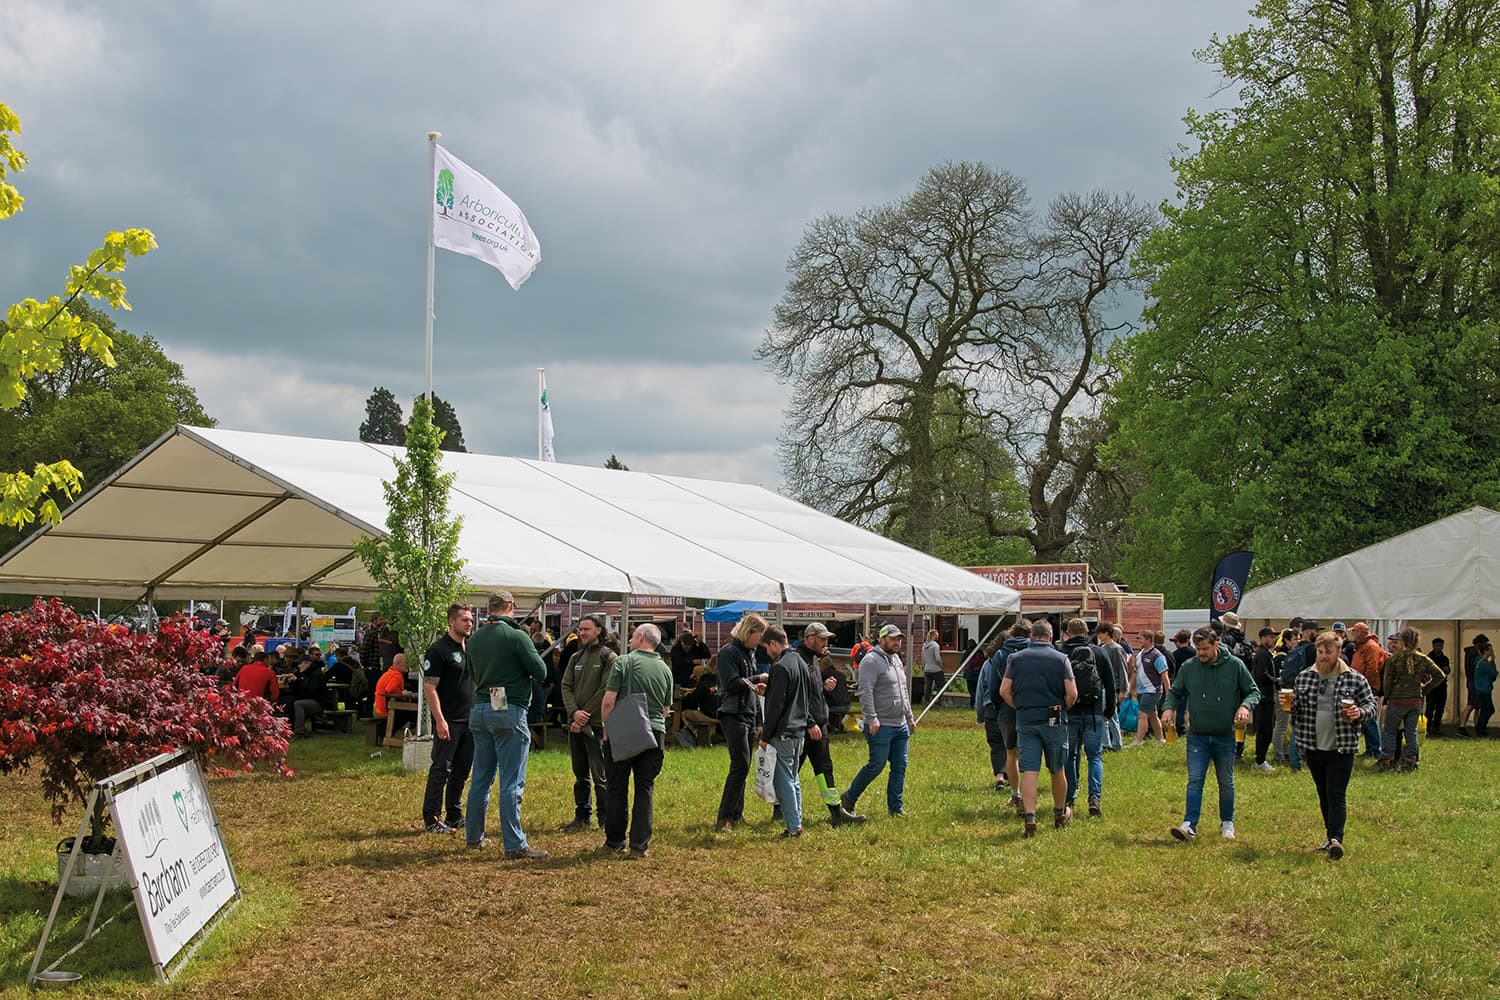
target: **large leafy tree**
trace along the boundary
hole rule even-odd
[[[1214,559],[1225,549],[1244,546],[1256,552],[1256,577],[1276,577],[1479,502],[1500,502],[1500,63],[1500,5],[1492,0],[1267,0],[1253,10],[1259,23],[1243,33],[1211,41],[1204,55],[1237,91],[1236,102],[1185,119],[1196,146],[1175,160],[1179,197],[1164,209],[1169,222],[1141,254],[1152,275],[1147,329],[1128,344],[1127,372],[1112,410],[1122,429],[1113,447],[1146,478],[1134,501],[1133,538],[1125,560],[1132,583],[1162,587],[1175,602],[1202,599]]]
[[[131,257],[143,255],[157,245],[153,235],[145,228],[106,233],[103,245],[89,254],[84,264],[70,267],[62,292],[43,300],[28,298],[9,306],[0,325],[0,410],[13,410],[26,399],[31,381],[59,370],[67,363],[70,347],[109,368],[115,365],[111,338],[90,315],[74,308],[92,298],[116,308],[129,309],[123,281],[117,276]],[[0,526],[19,528],[38,520],[55,524],[61,516],[58,500],[66,501],[80,492],[84,475],[71,461],[54,455],[20,471],[0,471]],[[24,199],[6,177],[24,170],[28,158],[12,143],[21,128],[19,119],[6,104],[0,103],[0,221],[22,210]]]
[[[384,387],[375,387],[366,401],[366,418],[359,427],[359,438],[361,442],[391,445],[401,445],[404,441],[405,418],[401,406],[392,392]]]

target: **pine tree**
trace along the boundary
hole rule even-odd
[[[605,468],[614,470],[629,471],[629,468],[623,463],[612,453],[604,464]]]
[[[403,412],[393,393],[383,387],[375,387],[366,402],[367,417],[358,430],[360,442],[394,445],[403,445],[405,436]]]
[[[455,410],[451,404],[434,393],[432,398],[433,422],[438,429],[445,432],[441,447],[443,451],[458,452],[467,452],[462,429]]]

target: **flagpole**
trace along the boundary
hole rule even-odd
[[[537,431],[538,437],[538,462],[545,459],[544,447],[542,398],[545,391],[545,371],[544,367],[538,367],[538,389],[537,393],[538,405]]]
[[[434,236],[435,214],[432,200],[434,196],[436,142],[441,136],[441,132],[431,131],[426,134],[429,142],[428,201],[426,208],[428,221],[428,232],[426,288],[424,391],[427,402],[431,404],[433,384],[433,336],[434,314],[434,267],[435,249]]]

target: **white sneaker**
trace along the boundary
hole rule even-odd
[[[1255,765],[1255,770],[1263,772],[1271,772],[1275,771],[1275,767],[1265,760]]]
[[[1145,745],[1143,741],[1139,740],[1135,740],[1127,744],[1125,744],[1125,748],[1137,748],[1141,747]]]
[[[1221,823],[1221,838],[1228,840],[1234,840],[1236,836],[1234,824],[1232,821],[1226,821]]]
[[[1193,824],[1185,821],[1179,825],[1172,827],[1170,831],[1171,835],[1178,840],[1191,842],[1196,839],[1196,833]]]

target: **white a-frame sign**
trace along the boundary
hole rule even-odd
[[[96,783],[92,791],[28,975],[29,984],[48,973],[122,913],[124,907],[100,924],[99,918],[108,884],[101,878],[85,937],[45,969],[38,970],[63,898],[72,882],[83,877],[82,845],[92,815],[101,798],[116,833],[115,862],[122,858],[156,975],[163,983],[190,958],[214,926],[242,896],[200,768],[191,752],[180,750],[158,756]]]

